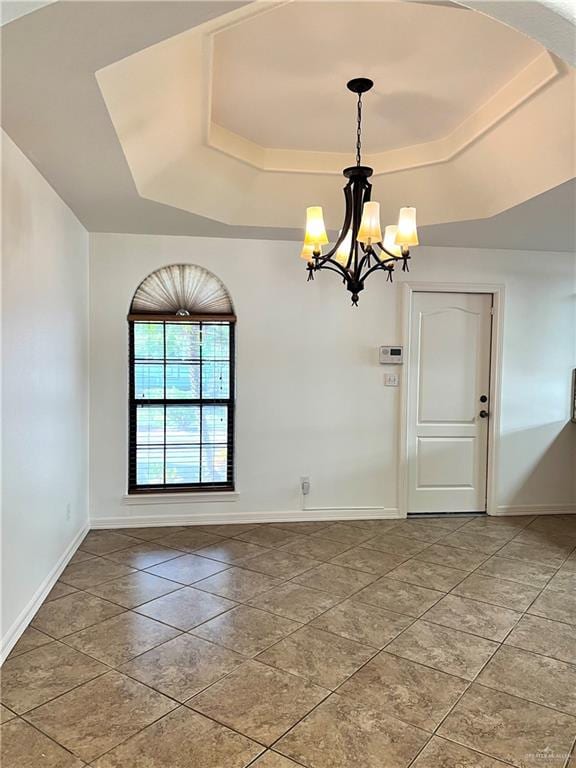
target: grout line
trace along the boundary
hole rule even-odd
[[[44,706],[44,705],[53,703],[64,696],[74,691],[82,686],[105,676],[115,670],[108,665],[101,662],[100,663],[107,668],[100,672],[93,677],[77,684],[65,691],[56,695],[18,715],[21,718],[27,721],[26,718],[32,713]],[[41,730],[40,726],[34,725],[39,730]],[[92,657],[88,658],[98,661]]]
[[[486,667],[491,660],[492,660],[496,653],[498,653],[503,646],[504,648],[504,643],[511,633],[516,627],[533,603],[540,595],[546,587],[546,585],[543,587],[541,587],[538,593],[532,602],[525,610],[520,613],[522,614],[520,617],[515,623],[513,627],[509,630],[501,641],[494,641],[498,642],[498,646],[490,657],[482,667],[477,674],[473,681],[471,681],[465,690],[462,694],[446,714],[441,722],[435,730],[435,736],[438,730],[454,710],[459,703],[470,688],[476,681],[478,677]],[[540,706],[544,706],[552,711],[556,712],[561,711],[550,707],[546,707],[546,705],[541,704],[538,702],[530,702]],[[492,690],[498,690],[498,692],[502,692],[508,695],[514,695],[509,693],[506,691],[501,691],[498,689],[493,689],[488,686],[483,686]],[[475,573],[478,569],[482,567],[486,561],[478,566],[470,573]],[[523,701],[531,701],[517,696],[514,698],[518,698]],[[468,749],[469,747],[463,744],[461,745]],[[497,556],[495,552],[491,557]],[[416,758],[415,758],[411,765],[413,765]],[[426,617],[426,612],[425,614],[422,618]],[[522,527],[521,531],[525,529]],[[501,550],[497,550],[498,553]],[[514,647],[513,645],[509,647]],[[547,658],[552,658],[551,656]],[[519,532],[517,535],[519,535],[520,531]],[[478,683],[476,684],[483,685]],[[489,755],[487,756],[494,757]],[[502,546],[506,546],[505,544]],[[459,742],[453,742],[458,743]]]
[[[323,703],[328,700],[333,693],[330,689],[327,689],[312,683],[316,687],[324,690],[326,694],[312,709],[308,711],[283,733],[278,738],[274,739],[270,745],[265,744],[253,736],[250,736],[237,730],[232,726],[216,719],[210,715],[193,708],[191,703],[195,697],[191,697],[184,705],[195,713],[207,718],[218,724],[236,732],[247,738],[252,740],[268,749],[272,749],[274,745],[298,724],[309,715]],[[304,679],[283,670],[275,670],[289,676],[297,678],[300,682]],[[208,686],[206,690],[213,686]]]
[[[279,640],[274,640],[268,645],[258,651],[254,655],[248,656],[238,651],[234,651],[238,654],[245,657],[246,661],[254,661],[258,655],[282,640],[290,636],[306,625],[302,624],[298,624],[298,626],[291,630]],[[186,634],[188,634],[199,639],[204,640],[227,650],[234,650],[226,646],[221,645],[215,641],[195,634],[195,630],[199,627],[195,627]]]
[[[33,628],[44,633],[54,641],[59,642],[63,641],[66,638],[78,634],[78,633],[96,626],[110,619],[118,617],[131,610],[119,605],[119,604],[107,600],[104,602],[108,602],[112,605],[121,608],[122,610],[115,614],[93,622],[79,629],[77,629],[64,635],[57,637],[50,635],[46,629],[41,629],[32,623],[29,625]],[[92,597],[98,597],[90,593],[86,592],[84,593]],[[84,592],[82,589],[80,592]]]
[[[452,740],[445,736],[441,736],[435,733],[432,737],[422,748],[410,763],[405,768],[411,768],[416,765],[416,762],[425,749],[432,741],[434,739],[442,740],[452,745],[460,747],[482,757],[486,757],[491,760],[495,760],[501,763],[506,768],[514,768],[513,764],[506,761],[500,757],[496,758],[475,748],[460,744]],[[462,764],[459,763],[458,766]]]
[[[245,768],[250,768],[255,765],[258,760],[262,757],[267,755],[268,753],[282,757],[286,757],[280,753],[275,751],[268,747],[265,752],[260,755],[253,761],[248,764]],[[289,758],[284,758],[290,760],[297,766],[301,766],[301,768],[308,768],[304,764],[298,761],[297,761],[293,757]]]
[[[108,661],[104,661],[100,658],[97,657],[87,650],[81,650],[72,645],[67,642],[73,635],[67,635],[62,641],[64,645],[107,666],[109,670],[118,671],[118,666],[113,664]],[[153,645],[145,651],[144,651],[119,663],[121,664],[126,663],[148,651],[158,647],[169,641],[181,635],[186,633],[169,625],[157,622],[177,633],[174,637],[162,640]],[[128,610],[123,613],[131,613],[131,610]],[[149,618],[139,614],[137,614],[143,618]],[[124,616],[124,614],[119,614],[119,616]]]
[[[539,706],[554,712],[566,715],[576,720],[576,713],[548,704],[521,696],[515,693],[511,693],[508,691],[485,682],[482,681],[477,683],[479,685],[483,687],[521,700],[527,703],[531,703],[537,706]]]
[[[300,723],[311,715],[317,709],[323,704],[329,700],[331,696],[336,695],[335,691],[330,690],[328,695],[319,702],[310,710],[289,727],[289,728],[276,739],[272,743],[269,748],[272,749],[285,737],[297,727]],[[284,753],[279,753],[284,756]]]
[[[76,754],[72,752],[51,736],[43,731],[35,725],[29,722],[19,715],[15,715],[15,717],[8,721],[4,723],[2,727],[7,724],[16,722],[20,721],[24,723],[29,727],[36,731],[46,738],[61,749],[67,752],[70,756],[74,758],[79,759]],[[44,753],[42,756],[45,757]]]
[[[515,612],[522,614],[518,620],[510,630],[506,634],[502,640],[498,641],[491,641],[498,643],[498,647],[496,648],[494,652],[477,673],[475,678],[471,681],[465,680],[456,675],[452,675],[452,676],[462,680],[467,683],[466,688],[458,699],[446,714],[439,725],[435,728],[433,734],[429,735],[431,739],[433,735],[435,735],[437,730],[451,713],[472,685],[476,680],[478,676],[481,672],[486,666],[497,652],[502,648],[507,638],[517,625],[518,621],[525,615],[533,615],[531,614],[527,614],[527,612],[534,602],[545,590],[548,585],[548,581],[544,586],[539,588],[524,584],[521,582],[516,582],[510,579],[502,579],[498,577],[493,576],[490,574],[486,574],[486,578],[492,578],[498,581],[503,581],[507,583],[515,583],[522,584],[522,586],[530,587],[535,589],[539,589],[538,593],[528,607],[522,611],[517,611]],[[390,570],[383,574],[368,574],[367,572],[361,571],[358,569],[351,568],[348,566],[343,566],[337,563],[334,563],[330,561],[321,561],[320,565],[321,564],[326,564],[337,565],[342,568],[346,568],[354,572],[366,573],[366,575],[370,575],[374,577],[372,581],[368,584],[361,587],[357,590],[345,596],[336,596],[323,590],[318,590],[313,587],[309,587],[306,585],[298,585],[300,586],[304,586],[308,589],[312,589],[314,591],[321,592],[324,594],[330,594],[334,597],[338,597],[342,598],[339,601],[320,613],[316,615],[311,619],[304,623],[298,622],[299,626],[279,641],[275,641],[271,646],[267,646],[268,648],[272,647],[278,643],[295,632],[302,628],[310,625],[316,619],[328,612],[332,610],[343,603],[349,600],[354,600],[354,597],[367,586],[375,583],[385,577],[389,575]],[[193,630],[197,627],[202,625],[214,619],[222,616],[230,610],[231,610],[235,607],[245,606],[246,607],[251,607],[277,617],[286,618],[265,609],[263,609],[257,606],[250,605],[249,603],[238,601],[237,604],[230,609],[224,611],[216,616],[211,618],[192,628],[190,630],[184,631],[174,627],[164,622],[160,621],[156,619],[151,619],[165,626],[169,627],[178,633],[173,639],[183,636],[185,634],[193,634]],[[426,611],[418,617],[408,617],[414,620],[399,633],[395,637],[390,639],[381,649],[375,648],[372,646],[366,646],[372,648],[375,652],[373,656],[369,659],[351,675],[346,678],[347,680],[364,666],[374,659],[378,654],[382,652],[393,642],[401,637],[403,633],[410,629],[417,621],[422,620],[430,620],[426,619],[426,615],[430,609],[431,611],[432,607]],[[115,671],[119,674],[123,674],[130,679],[134,679],[140,684],[146,686],[152,690],[156,691],[158,690],[149,685],[135,678],[133,678],[128,674],[124,672],[119,671],[118,667],[113,667],[106,663],[101,661],[100,659],[95,659],[109,668],[108,669],[95,677],[88,681],[83,682],[71,689],[62,694],[61,694],[48,701],[53,701],[83,685],[106,675],[111,671]],[[476,572],[480,568],[490,559],[496,556],[498,556],[498,552],[509,543],[515,539],[522,531],[529,527],[531,523],[529,522],[523,527],[518,529],[518,533],[511,539],[503,543],[501,547],[492,554],[487,556],[485,560],[481,563],[474,569],[471,571],[465,571],[466,575],[462,581],[468,578],[471,574]],[[316,565],[305,571],[290,578],[282,577],[280,583],[276,584],[269,589],[267,589],[263,592],[249,598],[247,599],[253,599],[260,596],[265,594],[281,586],[292,583],[297,584],[299,583],[294,581],[293,580],[306,573],[307,573],[314,568],[319,566]],[[330,696],[335,694],[338,695],[338,689],[344,684],[342,683],[333,691],[329,691],[328,695],[311,710],[308,712],[288,729],[285,733],[276,740],[273,744],[277,744],[278,740],[282,738],[300,723],[304,718],[309,716],[320,704],[326,701]],[[444,538],[455,532],[454,530],[447,530],[445,534],[441,538],[434,542],[427,543],[427,545],[419,552],[414,555],[409,556],[404,562],[399,565],[418,559],[416,557],[427,550],[427,549],[436,544],[442,544],[442,538]],[[377,536],[381,536],[386,534],[386,532],[391,530],[391,526],[382,531],[375,534],[368,539],[364,542],[359,542],[352,545],[347,549],[333,557],[337,557],[341,554],[343,554],[351,549],[359,547],[364,547],[368,549],[371,548],[364,545]],[[533,703],[538,706],[542,706],[554,712],[562,712],[562,711],[550,706],[542,704],[538,702],[531,702],[531,700],[511,694],[510,694],[505,691],[501,691],[504,693],[520,700],[521,701],[525,701]],[[125,610],[125,606],[119,606],[124,609],[122,613],[117,614],[117,616],[120,616],[127,612],[131,612],[132,611],[138,615],[146,615],[142,614],[138,614],[138,608],[157,599],[159,599],[164,596],[160,596],[158,597],[134,607],[134,608]],[[122,666],[123,665],[147,653],[152,650],[156,649],[163,645],[167,642],[171,642],[165,640],[150,648],[135,657],[132,657],[125,662],[122,662]],[[233,669],[230,673],[228,673],[216,681],[214,681],[197,693],[187,701],[191,701],[195,696],[202,692],[207,690],[214,684],[221,681],[234,671]],[[187,703],[183,703],[176,700],[164,693],[160,691],[157,692],[173,701],[178,705],[172,712],[175,712],[179,706],[188,706]],[[192,584],[188,585],[181,584],[180,582],[173,582],[180,584],[179,588],[168,594],[174,594],[182,589],[191,587],[192,588],[198,588],[194,582]],[[565,663],[570,664],[570,662],[565,662],[562,660],[551,657],[531,651],[527,651],[524,649],[518,649],[528,653],[534,653],[534,655],[542,656],[544,658],[550,658],[555,660],[561,663]],[[474,598],[465,598],[467,599],[476,600],[476,602],[481,602],[485,604],[493,605],[494,607],[499,608],[506,610],[516,610],[514,609],[508,609],[504,607],[487,601],[477,600]],[[74,587],[74,585],[68,585],[66,586],[71,586],[78,590],[78,592],[84,592],[87,594],[93,594],[87,590],[97,585],[91,585],[84,588]],[[435,605],[443,599],[446,595],[451,593],[458,585],[454,585],[449,592],[443,592],[443,596],[439,599]],[[457,531],[462,531],[473,522],[474,518],[473,520],[467,522],[457,529]],[[391,613],[397,613],[397,615],[401,615],[405,616],[407,614],[399,614],[395,611],[391,611],[390,609],[381,607],[382,606],[375,606],[383,610],[387,611]],[[441,672],[444,674],[452,674],[437,669],[433,667],[429,667],[425,664],[422,664],[422,666],[432,669],[437,672]],[[134,734],[133,734],[125,740],[119,743],[123,743],[127,740],[132,738],[140,733],[146,729],[142,729]],[[146,728],[166,716],[171,713],[167,713],[156,720],[144,727]],[[535,563],[529,560],[527,564],[536,565],[541,565],[544,567],[551,567],[541,563]],[[141,572],[148,573],[147,569],[141,568],[136,568],[132,570],[135,572],[139,571]],[[80,632],[92,627],[97,626],[100,622],[95,623],[78,631]],[[252,660],[258,663],[264,663],[257,660],[257,657],[253,657],[249,658],[247,656],[246,661]],[[43,704],[39,705],[26,713],[24,714],[28,714],[38,708],[49,702],[44,702]],[[186,551],[178,550],[174,550],[182,553],[182,555],[193,554],[193,553]],[[355,642],[363,645],[367,645],[366,643],[355,640],[350,640],[350,638],[345,638],[352,642]],[[337,637],[344,637],[328,630],[323,630]],[[62,642],[63,638],[55,638],[50,642]],[[30,649],[30,651],[27,651],[22,654],[18,654],[17,658],[37,649]],[[388,553],[384,551],[380,550],[374,550],[380,552],[384,555],[389,554],[397,554],[395,553]],[[137,540],[141,543],[153,543],[149,540]],[[512,558],[506,558],[516,562],[524,563],[527,561],[519,561]],[[564,563],[570,556],[570,554],[574,551],[574,547],[568,555],[567,553]],[[572,625],[566,622],[558,622],[570,627],[574,625]],[[274,551],[283,551],[278,548],[273,547],[269,549],[271,549]],[[94,555],[94,557],[99,557],[102,559],[108,559],[104,556]],[[553,567],[556,572],[562,567],[557,565],[557,567]],[[500,690],[498,689],[494,689],[489,686],[483,686],[490,690]],[[266,745],[261,745],[271,750],[273,745],[268,746]],[[293,674],[284,670],[278,670],[286,674]],[[302,680],[302,679],[311,681],[307,678],[304,678],[300,676],[295,676]],[[314,536],[317,534],[302,534],[305,536]],[[466,630],[459,629],[454,631],[466,632]],[[26,722],[25,717],[16,715]],[[99,583],[106,583],[115,579],[109,579],[104,582]],[[541,617],[550,621],[556,621],[553,619],[547,619],[547,617]],[[69,637],[73,634],[78,634],[75,632],[63,637]],[[56,740],[49,736],[47,737],[59,744]],[[111,751],[121,745],[119,744],[114,746]],[[43,632],[47,637],[51,637],[47,632]],[[415,662],[409,659],[407,660],[411,662],[421,664],[421,662]],[[398,718],[395,715],[391,715],[402,722],[405,722]],[[516,646],[510,645],[506,647],[516,648]],[[77,652],[84,653],[84,652],[74,648]],[[238,565],[235,567],[243,568],[243,565]],[[62,643],[68,647],[70,647],[66,642]],[[169,561],[177,558],[172,558],[169,560],[164,562],[171,562]],[[217,643],[213,643],[215,646],[220,647]],[[256,743],[261,744],[254,739],[252,740]],[[411,764],[416,760],[418,756],[416,756]],[[66,747],[62,747],[67,751],[70,752]],[[468,531],[477,533],[480,531],[472,531]],[[228,569],[224,568],[221,573]],[[421,585],[414,585],[412,586],[418,586],[422,588]],[[461,549],[463,548],[455,547],[455,549]],[[451,742],[450,738],[445,740]],[[404,583],[410,584],[410,582],[401,582]],[[474,633],[467,633],[475,636]],[[202,712],[201,715],[207,717]],[[476,751],[480,754],[484,754],[484,753]],[[368,605],[370,604],[361,603],[364,605]],[[149,568],[155,566],[146,566]],[[245,570],[251,570],[246,567]],[[290,619],[288,620],[295,621],[294,619]],[[233,649],[225,649],[228,650],[232,650],[234,653]],[[426,734],[431,732],[425,731]],[[224,727],[230,728],[230,726],[226,726]],[[473,551],[471,550],[463,550],[466,551]],[[117,578],[124,578],[122,577],[114,577]],[[145,617],[150,619],[152,617]],[[402,537],[405,538],[411,538],[409,537]],[[180,554],[175,557],[181,556]],[[57,602],[55,601],[48,601],[51,602]],[[412,726],[413,727],[420,727],[418,726]],[[108,562],[114,562],[113,560]],[[61,582],[65,584],[67,582]],[[200,591],[206,591],[200,589]],[[113,602],[112,600],[107,602]],[[115,618],[114,616],[109,618]],[[101,621],[107,621],[105,619]],[[213,642],[208,640],[207,642]],[[88,656],[90,654],[84,654]],[[231,728],[230,730],[236,730]],[[457,741],[452,743],[458,743]],[[449,545],[443,545],[446,546],[451,546]],[[459,570],[464,570],[462,569],[456,569]],[[214,594],[212,593],[206,593],[209,594]],[[56,598],[59,599],[64,599],[62,598]],[[51,643],[45,644],[50,645]],[[427,743],[428,745],[430,738]],[[130,546],[135,546],[131,544]],[[237,602],[233,600],[232,602]],[[247,662],[242,662],[243,664]],[[426,745],[422,748],[424,749]],[[40,631],[44,630],[37,630]],[[258,652],[261,653],[262,651]],[[239,667],[235,668],[238,669]],[[188,708],[192,709],[191,707]]]
[[[89,658],[95,658],[96,661],[98,661],[108,667],[108,668],[109,669],[96,677],[100,677],[110,673],[111,671],[115,671],[119,674],[123,674],[131,679],[135,679],[136,678],[132,678],[124,672],[120,672],[118,668],[113,666],[111,666],[107,663],[106,662],[102,662],[101,659],[97,659],[94,657],[90,656],[90,654],[84,654],[91,657]],[[137,656],[129,659],[125,662],[122,662],[122,664],[128,663],[128,661],[132,661],[133,659],[143,655],[149,651],[158,648],[162,645],[170,641],[162,641],[162,642],[145,651]],[[249,599],[253,599],[253,597],[258,597],[261,595],[260,594],[264,594],[267,592],[271,591],[277,587],[282,585],[282,584],[287,583],[291,581],[290,579],[286,579],[281,582],[281,584],[276,584],[276,585],[269,590],[265,590],[265,592],[259,594],[255,596],[253,596]],[[66,695],[68,693],[69,693],[82,685],[84,685],[84,683],[80,683],[79,685],[61,694],[53,699],[49,701],[53,701],[56,699]],[[141,730],[129,737],[125,740],[119,743],[124,743],[124,741],[126,741],[139,733],[140,733],[145,729],[141,729]],[[153,690],[157,690],[151,686],[141,682],[141,681],[138,680],[136,681],[142,685],[145,685]],[[77,588],[79,592],[84,592],[87,594],[91,594],[91,593],[87,591],[87,588],[83,589]],[[294,632],[310,623],[311,622],[307,622],[304,624],[302,624],[295,629]],[[328,695],[321,700],[324,701],[333,693],[328,689],[324,689],[328,691],[329,691]],[[202,690],[206,690],[219,681],[213,681],[212,683]],[[188,634],[188,632],[183,632],[179,630],[176,630],[180,632],[181,633],[177,635],[174,637],[179,637],[183,635],[184,634]],[[340,602],[344,602],[346,600],[350,598],[344,596]],[[278,670],[286,674],[293,674],[288,672],[284,670]],[[251,661],[255,659],[253,658],[248,658],[247,656],[246,661]],[[370,658],[374,658],[375,655],[377,655],[378,651],[376,648],[376,653]],[[169,696],[166,697],[169,698],[174,701],[176,701],[176,700]],[[132,611],[134,609],[129,609],[124,613]],[[145,728],[150,727],[148,726],[153,724],[154,723],[149,723]],[[177,702],[178,705],[182,706],[182,702]],[[117,745],[111,749],[114,749],[121,744],[117,744]],[[335,607],[335,605],[339,605],[341,603],[338,603],[330,607]],[[380,577],[376,576],[374,580],[375,581]],[[191,697],[192,700],[197,694],[198,696],[198,693]],[[247,605],[244,603],[239,603],[239,605]],[[166,626],[170,626],[172,629],[176,629],[170,625],[166,625]],[[217,647],[222,647],[224,646],[219,646],[215,643],[212,644],[217,645]],[[203,713],[199,713],[203,715],[201,716],[207,717]],[[69,644],[65,643],[63,643],[69,647],[73,647],[67,645]],[[300,681],[302,679],[308,679],[299,677]],[[361,587],[358,591],[359,591],[365,587]],[[228,674],[223,677],[228,677],[229,673]],[[230,726],[226,725],[224,726],[230,728]],[[319,592],[322,590],[314,590]],[[214,720],[214,722],[218,722],[220,721]],[[224,725],[223,723],[219,723],[220,725]],[[276,614],[269,614],[272,615],[276,616]],[[192,633],[192,630],[190,630],[189,633]],[[39,707],[44,705],[42,703]],[[176,592],[181,590],[175,590]],[[293,634],[293,632],[292,632],[288,634]],[[66,636],[70,638],[70,635]],[[78,652],[82,653],[84,652],[80,651]],[[221,680],[225,678],[223,678],[218,679]],[[89,681],[85,681],[85,683],[87,682],[91,682]],[[158,693],[162,693],[159,690]],[[165,694],[161,694],[165,696],[167,695]],[[184,704],[185,707],[188,704]],[[231,728],[231,730],[236,730],[232,728]],[[96,585],[90,585],[93,586],[98,586]],[[328,593],[322,593],[325,594],[330,594]],[[157,719],[162,719],[161,717]],[[158,722],[156,721],[158,720],[154,721],[152,722]],[[122,577],[117,577],[120,578],[124,578]],[[167,593],[170,594],[174,594],[172,593]],[[206,593],[209,594],[213,594],[211,593]],[[117,614],[120,615],[124,615],[122,614]],[[204,623],[208,623],[206,622],[201,622]],[[166,715],[161,716],[165,717]],[[187,553],[185,554],[189,554],[191,553]],[[136,569],[134,570],[138,570],[140,569]],[[253,607],[255,606],[251,606],[249,607]],[[95,626],[97,625],[93,625],[91,626]],[[200,626],[202,625],[198,625],[196,626]],[[77,633],[73,633],[71,634],[75,634]],[[176,638],[172,638],[170,639],[174,639]],[[201,638],[199,639],[203,639],[205,638]],[[79,649],[75,649],[73,650],[77,650]],[[257,663],[261,663],[263,662],[259,662]],[[95,679],[97,678],[93,678],[91,679]],[[43,703],[47,703],[49,702],[45,702]],[[212,719],[214,718],[210,718],[208,719]],[[226,613],[227,611],[223,612]],[[275,643],[271,644],[274,645]],[[191,707],[188,708],[192,709]],[[241,734],[244,735],[245,737],[245,734]],[[354,547],[349,547],[352,548]],[[349,550],[344,550],[347,551]],[[352,570],[354,569],[349,569]],[[372,583],[374,582],[369,582]],[[153,598],[156,599],[158,598]],[[151,602],[153,601],[148,601]],[[135,606],[138,607],[140,606]],[[331,609],[326,609],[329,610]],[[223,614],[218,614],[221,615]],[[216,618],[218,617],[213,617]],[[231,649],[226,649],[229,650]],[[299,676],[294,676],[297,677]],[[324,686],[319,686],[322,687]],[[191,700],[186,700],[189,701]],[[314,709],[316,708],[315,706]],[[32,711],[34,710],[29,710]],[[171,710],[174,711],[176,710]],[[192,710],[195,711],[197,710]],[[281,734],[284,735],[286,734]],[[247,737],[250,738],[252,737]],[[265,746],[267,745],[262,745]],[[106,754],[108,753],[103,753]]]

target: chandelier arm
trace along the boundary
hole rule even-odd
[[[358,245],[363,254],[367,253],[363,243],[357,242],[357,236],[359,231],[362,218],[364,203],[370,200],[372,186],[364,175],[355,177],[353,189],[351,210],[352,216],[352,240],[353,244],[349,260],[346,266],[351,267],[354,263],[353,273],[356,278],[360,273],[364,257],[360,261],[358,258]]]
[[[368,202],[371,200],[372,185],[366,178],[364,181],[363,187],[364,191],[363,203]]]
[[[361,192],[358,210],[356,226],[356,230],[354,234],[354,240],[356,236],[360,227],[364,204],[371,201],[372,184],[368,180],[367,178],[364,178],[361,183]],[[371,246],[369,246],[361,242],[357,243],[364,254],[368,254]]]
[[[369,263],[369,258],[371,254],[375,254],[374,255],[377,260],[377,257],[371,246],[368,246],[362,250],[364,250],[364,255],[361,260],[358,266],[358,276],[360,276],[364,267],[367,262]]]
[[[350,249],[346,263],[344,266],[345,270],[349,273],[353,266],[354,261],[356,252],[356,245],[353,233],[352,233],[350,245]]]
[[[377,243],[376,245],[385,253],[388,255],[389,259],[380,259],[380,261],[389,261],[391,260],[398,261],[403,257],[398,257],[393,254],[384,247],[382,243]]]
[[[352,222],[353,204],[353,200],[352,189],[353,183],[352,179],[344,186],[343,190],[345,198],[345,214],[344,223],[338,238],[335,244],[326,255],[319,257],[317,261],[318,266],[322,264],[333,256],[345,238]]]
[[[367,248],[362,257],[358,266],[358,271],[361,275],[363,268],[364,270],[364,266],[367,262],[370,263],[370,254],[374,253],[374,252],[371,248]]]
[[[330,258],[326,258],[321,265],[316,266],[314,270],[320,270],[325,269],[336,273],[347,281],[349,280],[350,276],[348,272],[344,267],[334,260]]]
[[[379,262],[379,263],[370,268],[362,277],[362,281],[364,281],[374,272],[380,269],[388,273],[393,272],[393,267],[388,266],[387,262]]]

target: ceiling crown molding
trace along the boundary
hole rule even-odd
[[[502,120],[510,113],[541,90],[560,74],[560,62],[556,62],[548,51],[542,51],[520,72],[502,87],[449,134],[443,138],[433,141],[378,153],[368,153],[364,155],[364,162],[374,169],[374,177],[413,168],[447,162],[456,156]],[[216,123],[209,112],[207,122],[206,137],[207,145],[263,171],[286,173],[312,173],[341,175],[343,169],[350,161],[350,153],[317,152],[264,147]],[[209,66],[208,83],[213,82],[213,66]]]
[[[340,191],[332,178],[351,162],[352,152],[323,152],[266,147],[215,122],[214,90],[216,77],[215,40],[220,35],[227,44],[230,30],[244,40],[244,24],[256,23],[279,35],[274,13],[280,9],[296,9],[290,13],[309,12],[314,3],[286,0],[279,3],[255,2],[144,49],[98,71],[96,78],[140,197],[234,226],[300,228],[303,222],[302,184],[307,185],[306,199],[338,212],[341,207]],[[364,155],[364,160],[375,168],[375,176],[393,175],[393,183],[387,184],[382,213],[385,223],[393,220],[399,207],[408,203],[419,208],[420,225],[485,218],[511,208],[575,176],[573,107],[576,82],[572,68],[512,30],[504,32],[475,12],[418,4],[420,25],[431,20],[437,28],[447,24],[449,35],[460,28],[479,35],[474,50],[481,51],[495,33],[501,48],[509,39],[527,63],[441,138]],[[372,13],[404,13],[407,6],[414,15],[416,3],[367,4]],[[259,128],[249,109],[228,85],[221,93],[235,102],[255,128]],[[263,133],[274,138],[275,102],[267,104],[272,122]],[[306,121],[296,112],[298,137],[307,138]],[[341,62],[335,52],[334,71],[350,66],[347,56]],[[287,91],[281,83],[274,97],[281,100]],[[384,126],[376,135],[385,142],[389,134]],[[491,83],[497,83],[500,69],[492,70]],[[249,28],[249,39],[258,39],[256,32]],[[460,77],[450,79],[457,87],[461,88]],[[265,39],[261,51],[269,49],[270,40]]]

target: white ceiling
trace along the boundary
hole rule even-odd
[[[317,2],[293,3],[253,16],[214,35],[212,102],[212,120],[224,128],[264,147],[321,152],[351,152],[355,142],[356,98],[344,86],[352,76],[370,76],[376,87],[364,97],[364,139],[369,152],[381,152],[440,139],[452,132],[540,54],[543,47],[514,30],[477,13],[449,7],[400,2],[355,2]]]
[[[31,12],[35,11],[44,6],[57,0],[0,0],[0,23],[5,24]]]
[[[96,71],[146,48],[246,4],[241,2],[174,2],[170,0],[159,2],[90,2],[57,2],[7,23],[2,30],[3,85],[2,123],[6,131],[30,158],[90,231],[106,231],[230,237],[248,237],[300,239],[301,229],[281,227],[232,226],[140,196],[95,78]],[[422,242],[440,245],[568,250],[574,249],[573,213],[576,187],[571,181],[490,219],[423,227]],[[345,91],[342,108],[350,120],[348,95]],[[306,126],[306,113],[297,113],[298,126]],[[379,185],[385,195],[385,184],[393,184],[394,175]],[[339,125],[342,141],[348,129]]]
[[[424,30],[444,29],[463,40],[476,59],[482,59],[502,26],[475,12],[450,6],[389,1],[372,3],[320,2],[313,0],[273,0],[267,3],[253,3],[144,49],[98,71],[95,75],[140,196],[235,226],[301,228],[306,205],[323,205],[328,228],[334,232],[342,223],[342,169],[354,163],[353,141],[345,152],[326,151],[344,135],[338,117],[349,100],[344,72],[372,74],[370,60],[362,45],[336,47],[328,65],[322,52],[312,55],[307,66],[320,77],[331,98],[320,110],[324,150],[303,143],[299,149],[267,147],[214,123],[212,116],[220,53],[233,58],[226,45],[218,46],[219,39],[239,35],[244,41],[236,50],[238,79],[227,86],[233,96],[242,85],[246,92],[235,101],[236,114],[247,125],[272,138],[277,130],[299,132],[302,143],[312,134],[303,118],[282,112],[284,100],[298,94],[291,68],[274,68],[275,92],[268,91],[268,108],[259,114],[248,95],[259,75],[243,67],[251,41],[266,37],[274,48],[273,30],[291,30],[284,16],[290,10],[297,49],[305,50],[308,42],[300,33],[312,23],[317,27],[326,7],[352,30],[358,21],[382,28],[400,11],[407,29],[416,39],[415,50],[423,46]],[[489,96],[476,77],[462,77],[481,91],[464,96],[453,62],[445,62],[445,38],[430,35],[423,57],[419,52],[404,56],[420,61],[413,73],[420,85],[404,81],[408,101],[427,92],[451,92],[455,103],[463,99],[464,107],[456,119],[443,123],[442,108],[431,106],[413,114],[404,108],[407,135],[421,124],[443,125],[442,136],[374,153],[369,136],[365,136],[363,162],[373,168],[373,197],[381,202],[383,223],[395,223],[400,206],[416,205],[421,226],[494,216],[576,176],[574,115],[576,87],[576,74],[535,43],[530,45],[521,33],[505,28],[510,48],[526,53],[504,83],[501,79]],[[380,46],[378,60],[381,69],[396,67],[397,51]],[[261,80],[268,83],[266,53],[261,52]],[[377,94],[368,93],[365,105],[378,104]],[[304,81],[304,68],[294,63],[294,72]]]
[[[547,49],[572,66],[576,66],[576,37],[574,28],[576,24],[576,3],[572,0],[465,0],[464,4],[468,7],[485,14],[510,26],[544,45]]]

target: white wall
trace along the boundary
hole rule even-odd
[[[72,213],[10,139],[4,133],[2,146],[3,280],[3,391],[2,592],[2,650],[5,654],[31,617],[31,612],[77,542],[78,536],[87,527],[88,441],[88,235]]]
[[[208,519],[216,515],[249,517],[259,513],[299,510],[300,506],[299,478],[307,474],[312,480],[308,505],[319,507],[373,507],[393,513],[397,508],[397,450],[400,390],[383,387],[383,371],[376,361],[378,345],[400,343],[400,290],[376,274],[371,279],[357,309],[351,308],[348,295],[336,276],[323,272],[308,286],[296,243],[98,234],[91,236],[91,513],[94,525],[121,525],[151,517]],[[180,262],[197,263],[215,272],[229,288],[238,314],[237,423],[237,488],[241,496],[237,502],[125,504],[127,452],[127,312],[134,289],[145,276],[162,265]],[[574,354],[573,257],[565,253],[420,248],[416,251],[410,278],[416,281],[503,283],[506,287],[502,422],[498,502],[503,507],[545,506],[551,510],[574,506],[573,471],[574,425],[568,424],[569,376]]]

